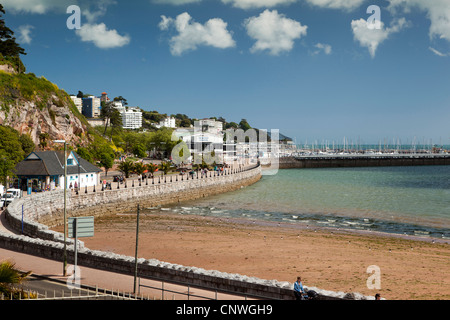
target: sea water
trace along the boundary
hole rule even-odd
[[[199,200],[186,202],[169,208],[174,212],[182,214],[190,214],[222,217],[266,220],[291,223],[297,223],[308,226],[366,230],[450,239],[450,166],[413,166],[407,167],[328,168],[306,169],[280,169],[276,175],[263,175],[262,179],[257,183],[239,190]]]

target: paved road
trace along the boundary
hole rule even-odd
[[[51,300],[62,300],[66,299],[75,300],[120,300],[135,299],[134,295],[124,294],[116,291],[116,295],[112,292],[95,288],[80,286],[68,286],[66,282],[56,280],[46,277],[36,275],[32,275],[23,283],[22,287],[25,292],[31,292],[35,294],[38,299]]]

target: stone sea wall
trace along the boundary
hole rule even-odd
[[[135,211],[138,203],[144,208],[196,199],[239,189],[257,182],[261,177],[261,166],[250,169],[244,170],[229,170],[219,174],[210,171],[205,177],[197,176],[193,178],[186,176],[176,175],[140,181],[129,179],[126,184],[112,183],[111,189],[101,190],[101,188],[80,190],[78,195],[73,191],[66,191],[66,206],[67,216],[73,217],[86,216],[92,216],[97,217],[111,213]],[[64,190],[55,191],[34,194],[15,201],[9,205],[6,211],[6,218],[8,222],[15,230],[29,236],[54,241],[61,241],[62,235],[48,229],[63,224],[64,204]]]
[[[255,183],[261,178],[261,166],[252,169],[225,173],[219,176],[198,177],[180,180],[181,176],[172,177],[172,181],[158,179],[133,182],[128,181],[126,189],[123,184],[112,183],[112,190],[81,191],[78,196],[72,191],[67,193],[67,215],[71,217],[76,216],[99,216],[115,212],[135,210],[138,202],[144,208],[190,200],[230,191]],[[62,260],[63,252],[63,234],[49,230],[49,226],[55,226],[63,222],[64,192],[60,190],[31,195],[15,201],[7,207],[6,216],[9,226],[15,230],[17,234],[0,232],[0,247],[55,260]],[[189,283],[193,286],[208,287],[255,297],[290,300],[294,298],[292,290],[292,283],[267,280],[236,274],[225,273],[214,270],[206,270],[192,266],[184,266],[162,262],[157,259],[140,259],[138,261],[139,276],[145,278]],[[88,249],[80,240],[77,258],[78,265],[130,275],[134,275],[134,257],[120,255]],[[363,295],[328,291],[315,288],[308,288],[316,291],[321,299],[366,299]],[[73,264],[74,256],[73,245],[67,245],[68,262]],[[73,239],[67,239],[69,243],[73,243]]]

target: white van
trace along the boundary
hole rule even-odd
[[[0,209],[8,206],[14,199],[14,198],[13,194],[9,193],[5,193],[7,194],[3,194],[0,199]]]
[[[21,198],[22,196],[22,190],[18,189],[9,189],[8,188],[7,193],[9,193],[13,194],[14,198]]]

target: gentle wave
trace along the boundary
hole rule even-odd
[[[327,227],[387,232],[429,237],[450,238],[450,166],[421,166],[417,167],[338,168],[316,169],[299,169],[279,170],[278,174],[273,176],[264,176],[258,183],[240,190],[181,204],[178,208],[187,214],[220,216],[294,223]]]

